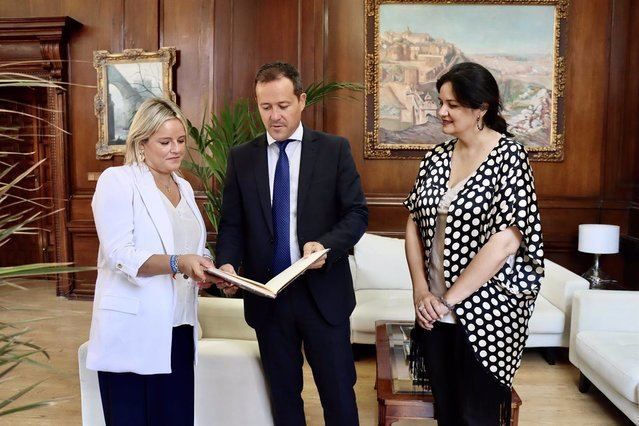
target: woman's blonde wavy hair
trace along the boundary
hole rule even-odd
[[[187,121],[180,109],[174,102],[163,98],[149,98],[142,103],[133,118],[126,141],[124,164],[140,164],[144,162],[141,153],[141,145],[145,143],[167,121],[173,119],[178,119],[183,125],[186,133],[188,130],[188,126]]]

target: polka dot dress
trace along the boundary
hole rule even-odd
[[[487,158],[469,178],[450,207],[446,223],[443,265],[446,288],[453,285],[477,253],[493,234],[513,226],[521,232],[523,239],[513,262],[507,262],[500,271],[474,293],[455,307],[455,313],[479,361],[489,371],[504,385],[511,386],[516,371],[519,367],[528,332],[528,324],[544,273],[544,256],[540,218],[532,173],[527,154],[522,145],[503,136]],[[437,215],[437,206],[447,190],[452,154],[457,140],[453,139],[435,147],[426,154],[420,165],[415,185],[404,203],[413,216],[419,230],[424,248],[425,267],[428,268]]]

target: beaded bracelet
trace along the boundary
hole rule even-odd
[[[451,305],[448,301],[445,300],[443,296],[439,296],[438,299],[450,312],[453,312],[454,310],[454,304]]]
[[[171,255],[169,258],[169,265],[171,270],[173,274],[181,273],[180,269],[179,268],[178,261],[179,255]]]

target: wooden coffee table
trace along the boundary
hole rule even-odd
[[[411,419],[434,418],[434,400],[432,395],[428,394],[407,392],[403,393],[394,393],[393,388],[393,379],[391,369],[390,348],[387,324],[400,325],[413,325],[408,322],[386,321],[376,321],[376,383],[378,406],[378,426],[388,426],[401,419]],[[521,400],[513,387],[512,392],[512,404],[511,425],[518,425],[519,408],[521,404]]]

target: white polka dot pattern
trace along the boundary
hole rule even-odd
[[[544,272],[543,242],[533,177],[527,154],[522,145],[509,138],[503,137],[498,144],[465,184],[450,206],[445,232],[444,267],[445,284],[448,289],[459,277],[475,255],[493,234],[513,226],[521,232],[523,239],[513,262],[507,262],[498,273],[473,294],[455,307],[455,312],[481,364],[505,385],[512,386],[514,375],[519,366],[528,333],[528,324]],[[425,251],[425,266],[428,267],[437,216],[436,208],[446,191],[450,175],[450,164],[456,138],[435,147],[426,154],[420,165],[415,185],[404,203],[413,216],[419,230]]]

